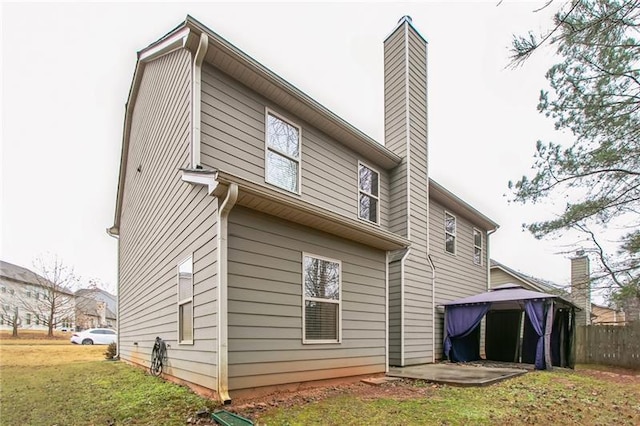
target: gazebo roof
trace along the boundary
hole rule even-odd
[[[518,302],[529,300],[553,299],[559,303],[571,307],[579,308],[569,301],[557,295],[528,290],[516,284],[509,283],[494,288],[486,292],[476,295],[463,298],[448,302],[443,303],[442,307],[491,303],[496,308],[508,309],[515,308],[520,306]]]

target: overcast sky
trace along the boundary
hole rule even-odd
[[[543,75],[555,59],[551,50],[540,52],[518,70],[506,69],[512,35],[549,28],[553,7],[534,13],[544,2],[522,3],[507,0],[497,7],[498,2],[341,4],[333,3],[142,3],[2,4],[2,166],[1,259],[27,267],[39,253],[57,253],[85,279],[99,278],[114,290],[117,276],[116,241],[104,232],[113,222],[125,103],[136,62],[136,53],[174,28],[189,14],[367,134],[383,144],[383,41],[403,15],[411,15],[414,25],[429,40],[428,55],[430,176],[501,225],[491,239],[491,257],[511,267],[564,285],[569,282],[570,265],[566,251],[572,238],[538,241],[522,229],[522,223],[548,218],[559,208],[550,205],[524,206],[509,204],[507,183],[530,171],[536,139],[561,141],[550,120],[536,112],[539,90],[548,87]]]

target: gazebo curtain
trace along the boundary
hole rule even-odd
[[[445,310],[445,314],[446,334],[444,342],[444,351],[445,355],[450,361],[457,362],[465,362],[479,359],[479,348],[474,346],[474,339],[465,340],[476,328],[490,308],[490,303],[475,305],[447,306]]]
[[[545,321],[544,317],[545,313],[544,310],[545,302],[542,300],[525,300],[525,310],[533,328],[538,336],[536,347],[535,362],[535,368],[539,370],[545,369],[545,358],[544,343]]]

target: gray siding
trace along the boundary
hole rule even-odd
[[[234,390],[355,375],[385,372],[385,253],[241,207],[237,207],[230,213],[229,225],[229,387]],[[302,344],[302,251],[342,261],[342,344]]]
[[[302,143],[301,151],[302,171],[301,199],[352,218],[357,218],[358,197],[357,180],[358,160],[365,160],[340,143],[244,86],[212,66],[204,65],[202,76],[202,162],[204,166],[224,170],[257,183],[270,186],[265,183],[265,107],[269,108],[301,127]],[[380,223],[383,228],[388,228],[388,212],[389,180],[387,172],[380,167],[365,161],[380,172]]]
[[[119,254],[120,306],[120,355],[127,361],[148,366],[152,347],[156,336],[163,338],[170,346],[168,353],[168,374],[216,390],[217,335],[216,300],[217,267],[216,262],[217,199],[207,195],[206,188],[192,186],[182,181],[179,168],[188,166],[190,154],[190,81],[191,57],[185,49],[160,58],[146,65],[133,111],[120,230]],[[177,263],[191,254],[194,260],[194,345],[181,345],[177,344]]]
[[[385,106],[385,146],[392,151],[403,158],[403,162],[390,173],[390,185],[391,191],[389,201],[389,230],[407,237],[407,176],[408,164],[407,160],[406,113],[405,59],[404,31],[400,27],[385,42],[384,60],[385,74],[384,86]]]
[[[464,217],[451,210],[446,210],[457,217],[457,248],[455,256],[445,251],[444,238],[445,240],[444,219],[445,208],[432,200],[430,206],[430,253],[436,268],[436,278],[435,301],[436,305],[449,301],[473,295],[487,291],[487,264],[488,260],[486,246],[486,232],[477,226],[476,228],[483,232],[483,256],[482,265],[476,265],[473,260],[474,249],[473,232],[474,225]],[[436,334],[435,338],[436,346],[436,358],[442,358],[443,352],[444,309],[436,307]]]
[[[398,366],[402,365],[401,340],[401,331],[402,315],[401,311],[402,307],[401,300],[401,261],[396,261],[389,264],[389,365],[394,366]]]
[[[492,268],[490,272],[490,276],[491,288],[495,288],[496,287],[504,284],[511,283],[521,285],[526,288],[529,289],[530,286],[520,280],[515,278],[509,274],[508,274],[502,270],[496,268]]]

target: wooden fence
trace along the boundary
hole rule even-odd
[[[600,364],[616,366],[635,369],[640,369],[640,321],[636,321],[630,325],[623,326],[605,325],[599,325],[581,326],[576,329],[576,363],[591,364]]]

